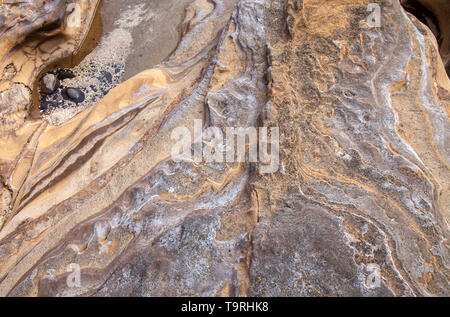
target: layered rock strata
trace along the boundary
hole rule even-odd
[[[44,120],[11,119],[0,128],[0,296],[449,296],[449,285],[449,134],[450,84],[432,31],[404,10],[398,0],[272,0],[193,0],[187,7],[178,46],[166,61],[133,77],[111,90],[103,99],[57,127]],[[262,173],[260,162],[174,162],[172,132],[180,126],[194,134],[199,119],[205,128],[252,127],[279,127],[279,166],[270,173]],[[27,101],[39,70],[62,54],[48,49],[44,59],[36,49],[31,56],[11,59],[10,50],[21,56],[27,49],[29,42],[16,34],[25,34],[18,22],[15,33],[1,33],[0,41],[11,46],[0,55],[4,71],[14,59],[17,73],[1,85],[2,95],[25,87],[23,99]],[[78,31],[75,43],[70,38],[49,46],[78,50],[89,23]],[[381,26],[369,24],[369,4],[375,2],[381,9]],[[97,1],[80,1],[86,20],[92,19]],[[6,111],[26,113],[29,106],[14,101]],[[60,20],[65,9],[61,1],[45,2],[62,8],[53,11]],[[38,17],[45,16],[38,6],[32,10]],[[70,280],[78,270],[80,280]],[[3,5],[0,16],[7,16]],[[23,47],[14,42],[26,41]]]

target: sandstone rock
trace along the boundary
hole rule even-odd
[[[30,100],[30,92],[24,85],[18,84],[13,84],[10,90],[5,91],[0,94],[0,115],[6,115],[12,113],[16,111],[22,111],[26,109],[29,104]]]
[[[414,296],[447,296],[449,292],[449,223],[450,212],[448,136],[449,132],[450,83],[433,32],[413,16],[406,13],[398,0],[380,1],[382,26],[374,27],[367,22],[369,0],[225,0],[219,1],[191,0],[180,27],[183,33],[176,49],[166,61],[140,73],[112,89],[102,100],[57,127],[42,120],[28,121],[0,140],[0,178],[10,194],[8,214],[0,231],[0,296]],[[195,119],[224,131],[229,127],[279,127],[280,142],[280,165],[274,173],[263,174],[257,162],[213,163],[172,160],[172,131],[181,126],[194,135]],[[68,276],[79,268],[80,284],[68,283]]]
[[[17,73],[17,71],[14,65],[15,64],[10,64],[6,66],[3,72],[3,80],[8,81],[12,80],[15,76]]]

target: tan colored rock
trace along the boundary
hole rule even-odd
[[[207,1],[192,0],[180,25],[183,32],[177,48],[164,63],[142,72],[117,86],[103,100],[56,127],[42,120],[28,121],[0,140],[0,176],[11,194],[9,214],[0,230],[0,296],[403,296],[446,296],[449,292],[448,226],[450,207],[448,154],[450,85],[432,32],[402,9],[398,0],[381,2],[383,27],[371,27],[367,22],[369,0],[240,0]],[[193,134],[196,119],[225,131],[227,127],[280,127],[280,166],[271,174],[260,174],[261,163],[239,163],[175,162],[171,156],[176,141],[170,136],[181,125]],[[75,269],[80,268],[80,285],[67,281]],[[378,285],[368,278],[378,271]]]
[[[4,127],[10,124],[14,124],[18,120],[24,121],[25,115],[29,109],[31,105],[31,93],[28,87],[22,84],[13,83],[11,88],[1,93],[0,94],[0,113],[2,122],[2,126]],[[19,113],[24,114],[24,118],[19,118],[11,117]]]
[[[0,18],[5,21],[0,25],[0,71],[3,75],[0,79],[0,93],[14,94],[10,91],[13,83],[23,85],[32,92],[35,88],[35,81],[42,70],[53,62],[77,53],[87,34],[98,4],[99,0],[78,0],[69,2],[65,0],[50,0],[28,1],[6,0],[0,5]],[[18,120],[14,126],[0,126],[0,137],[8,134],[21,126],[23,120]],[[30,109],[18,110],[16,106],[10,105],[16,112],[15,117],[26,118]],[[32,104],[31,94],[27,104]]]

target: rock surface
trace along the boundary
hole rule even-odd
[[[0,93],[10,90],[14,84],[21,84],[31,91],[37,91],[37,81],[41,72],[48,66],[56,61],[77,53],[88,32],[98,4],[99,0],[79,0],[73,1],[63,0],[7,0],[1,2],[0,11],[0,38],[0,74],[4,74],[0,78]],[[11,111],[6,120],[15,124],[0,125],[0,135],[15,134],[14,130],[21,128],[31,109],[19,107],[10,103]],[[31,106],[33,99],[31,93],[27,104]]]
[[[0,130],[0,296],[449,296],[449,229],[450,209],[449,136],[450,84],[433,32],[401,7],[399,0],[220,0],[192,0],[187,4],[178,47],[165,61],[136,75],[111,90],[103,99],[57,127],[44,120],[27,120]],[[257,163],[176,162],[170,157],[174,145],[171,132],[182,125],[194,133],[196,119],[224,131],[228,127],[279,127],[280,169],[264,175]],[[31,88],[39,70],[62,55],[56,48],[41,59],[39,49],[12,66],[6,50],[0,55],[7,78],[0,88],[5,97],[11,89]],[[381,27],[368,25],[368,5],[374,1],[381,6]],[[0,107],[2,113],[20,110],[25,114],[30,103],[13,101]],[[7,43],[29,42],[18,34],[29,32],[17,24]],[[71,55],[81,44],[70,40],[51,44],[52,48],[66,47]],[[84,18],[92,20],[96,1],[87,1]],[[373,273],[379,274],[379,284],[372,285]],[[16,49],[14,54],[24,54],[26,47]],[[35,7],[32,14],[46,16]],[[0,17],[9,14],[3,6]],[[24,67],[31,58],[33,67]]]
[[[83,93],[80,89],[76,88],[67,88],[66,93],[68,97],[69,98],[75,102],[82,102],[84,98],[84,94]]]
[[[401,0],[402,5],[409,11],[416,15],[420,20],[422,22],[429,27],[437,38],[440,49],[440,53],[444,64],[446,68],[447,74],[450,74],[450,23],[448,22],[450,19],[450,2],[446,0]]]
[[[51,94],[55,92],[59,87],[60,83],[59,80],[56,75],[52,74],[46,74],[41,80],[40,86],[41,90],[42,93],[47,94]]]

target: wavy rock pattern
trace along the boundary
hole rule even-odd
[[[186,11],[182,37],[175,52],[164,62],[129,79],[112,90],[103,100],[58,127],[41,120],[25,121],[0,137],[0,175],[3,186],[0,192],[0,296],[169,296],[192,295],[215,296],[393,296],[449,296],[449,146],[450,84],[432,32],[401,8],[399,1],[377,1],[382,7],[382,28],[371,28],[366,22],[370,0],[275,0],[193,0]],[[280,170],[272,174],[260,174],[256,163],[176,163],[171,159],[172,129],[183,125],[194,131],[194,119],[203,119],[205,126],[280,127]],[[373,288],[366,281],[374,264],[380,268],[381,286]],[[81,285],[69,287],[67,281],[73,266],[81,267]],[[33,73],[22,70],[17,73],[31,79],[42,66],[32,66]],[[20,81],[29,88],[34,79]],[[94,12],[85,10],[87,20]]]

